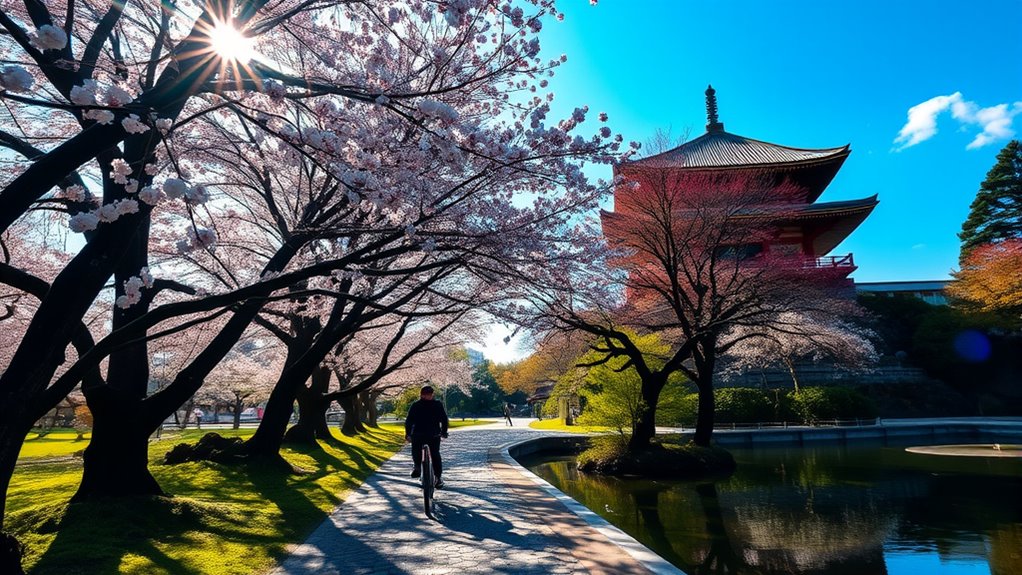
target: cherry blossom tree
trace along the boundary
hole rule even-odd
[[[748,256],[742,246],[774,243],[778,227],[773,223],[785,217],[787,200],[800,191],[759,174],[694,174],[648,163],[642,168],[623,166],[614,213],[604,213],[602,233],[610,240],[602,252],[593,248],[601,243],[596,229],[583,250],[560,256],[557,275],[546,274],[543,284],[536,282],[530,296],[541,311],[543,329],[584,331],[596,337],[591,349],[602,354],[601,362],[617,357],[628,358],[623,367],[634,369],[640,376],[643,411],[636,419],[629,445],[632,450],[646,449],[655,433],[655,416],[660,394],[671,375],[679,371],[697,386],[699,399],[695,443],[709,446],[713,428],[714,374],[718,359],[740,340],[725,338],[731,328],[741,326],[763,328],[774,325],[785,311],[838,313],[853,304],[844,298],[844,279],[825,270],[811,269],[801,256],[774,252]],[[655,333],[669,350],[656,366],[647,362],[629,332],[641,335]]]
[[[580,168],[582,160],[611,161],[621,144],[605,129],[591,139],[577,134],[587,109],[548,127],[551,95],[533,97],[559,62],[537,60],[543,18],[557,14],[551,2],[535,2],[532,10],[489,2],[269,2],[254,1],[189,4],[114,3],[105,13],[81,17],[74,2],[28,3],[0,11],[3,99],[19,133],[0,134],[0,143],[26,158],[0,179],[0,230],[6,230],[35,211],[52,208],[55,217],[84,236],[84,243],[51,280],[0,380],[0,487],[5,493],[19,448],[37,407],[60,397],[106,362],[106,377],[84,387],[96,422],[79,496],[162,492],[147,469],[147,435],[193,394],[243,334],[267,301],[323,296],[367,306],[361,278],[419,278],[457,268],[487,280],[524,264],[580,212],[593,206],[602,190],[588,183]],[[148,393],[152,360],[147,341],[168,338],[214,320],[224,322],[162,389]],[[113,279],[111,331],[58,375],[57,370],[89,309]],[[154,246],[170,244],[179,251],[206,254],[192,261],[208,277],[194,284],[179,280],[201,275],[180,263],[150,261]],[[217,38],[233,28],[252,41],[258,59],[228,55]],[[320,349],[348,329],[349,305],[328,316]],[[210,158],[229,149],[260,167],[241,178],[236,163]],[[252,265],[229,276],[228,247],[250,252]],[[203,155],[195,151],[227,133],[242,134]],[[291,156],[284,179],[266,153]],[[298,360],[283,367],[295,379],[314,368]],[[416,293],[407,283],[394,280],[388,289]],[[405,254],[421,254],[415,266],[403,268]],[[114,429],[114,413],[135,414]],[[510,201],[527,190],[532,203]]]
[[[796,394],[799,392],[799,382],[795,367],[797,361],[806,359],[814,361],[828,361],[839,367],[849,369],[866,368],[877,363],[878,355],[871,341],[876,336],[871,331],[857,326],[842,318],[786,311],[779,314],[778,318],[756,326],[735,325],[721,339],[731,343],[727,356],[729,370],[735,372],[775,365],[781,365],[789,371]]]
[[[267,399],[280,370],[279,355],[272,349],[268,350],[257,348],[258,342],[242,340],[238,346],[207,376],[200,391],[203,398],[211,402],[229,405],[233,418],[233,428],[238,430],[243,409],[262,403]]]

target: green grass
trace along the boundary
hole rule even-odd
[[[494,421],[489,420],[467,419],[468,420],[451,419],[449,422],[449,429],[479,425],[484,425],[494,423]],[[404,423],[400,421],[396,422],[387,422],[379,424],[384,428],[399,430],[404,428]]]
[[[89,433],[85,433],[86,440],[77,441],[77,432],[70,430],[62,430],[43,433],[34,431],[28,435],[19,455],[19,459],[30,458],[50,458],[70,456],[84,449],[88,444]]]
[[[178,431],[150,445],[150,470],[172,498],[135,498],[67,504],[81,477],[81,461],[33,463],[31,459],[82,450],[86,442],[73,442],[74,435],[64,441],[75,445],[73,449],[53,437],[45,449],[32,447],[17,468],[9,491],[7,525],[26,546],[25,565],[33,575],[102,573],[153,574],[199,573],[220,575],[249,574],[266,569],[285,552],[285,545],[301,541],[355,488],[403,444],[403,438],[395,430],[383,428],[351,439],[335,434],[342,443],[336,447],[324,444],[324,451],[284,449],[285,459],[309,473],[297,476],[272,467],[230,466],[204,462],[167,466],[160,463],[164,454],[176,443],[196,440],[209,430]],[[254,429],[215,430],[223,435],[250,436]]]
[[[528,426],[535,429],[561,431],[576,433],[593,433],[618,432],[613,428],[605,426],[585,425],[576,425],[568,426],[563,424],[559,418],[530,422]]]

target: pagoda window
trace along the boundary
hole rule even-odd
[[[749,244],[728,245],[717,247],[714,254],[719,258],[734,259],[741,261],[750,259],[755,257],[763,252],[763,246],[759,243],[747,243]]]

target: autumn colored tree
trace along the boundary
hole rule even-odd
[[[1022,236],[997,242],[980,245],[971,249],[962,262],[961,270],[953,273],[955,281],[950,284],[947,289],[949,295],[970,304],[983,311],[998,312],[1010,316],[1013,322],[1017,322],[1022,316]]]
[[[958,235],[962,242],[960,260],[963,266],[973,250],[983,245],[1011,239],[1022,238],[1022,143],[1018,140],[1012,140],[998,153],[996,162],[982,183],[971,205],[969,214],[962,226],[962,230]]]
[[[585,340],[575,334],[556,332],[542,335],[535,344],[534,352],[517,362],[504,366],[495,366],[495,376],[503,391],[509,395],[518,392],[533,393],[540,382],[557,380],[561,375],[573,368],[576,361],[586,348]]]

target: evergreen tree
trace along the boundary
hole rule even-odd
[[[1003,240],[1022,237],[1022,144],[1017,140],[1012,140],[997,154],[997,162],[988,173],[970,207],[970,212],[962,227],[959,237],[962,242],[960,259],[964,260],[971,250],[980,245]]]

